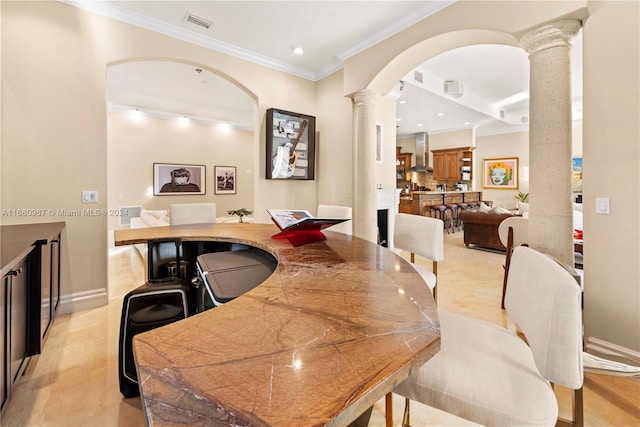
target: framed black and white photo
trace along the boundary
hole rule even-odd
[[[215,191],[214,189],[215,194],[236,194],[236,167],[230,166],[214,166]]]
[[[165,163],[153,163],[153,181],[154,195],[204,195],[206,191],[206,174],[204,165],[175,164]]]
[[[272,108],[267,110],[266,117],[266,179],[313,180],[315,171],[315,117],[306,115]]]

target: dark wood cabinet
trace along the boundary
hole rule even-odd
[[[54,238],[40,245],[41,255],[41,316],[41,323],[40,330],[43,343],[44,342],[54,318],[59,304],[60,288],[60,234]]]
[[[24,373],[31,357],[41,353],[45,338],[53,321],[59,301],[60,291],[60,241],[64,223],[44,223],[40,224],[5,225],[0,227],[1,239],[0,257],[1,261],[0,314],[1,347],[0,362],[0,411],[3,413],[9,403],[13,390]]]
[[[9,388],[8,357],[9,344],[8,340],[9,334],[7,328],[8,289],[9,289],[11,281],[11,276],[7,275],[2,278],[0,293],[0,330],[2,333],[2,339],[0,343],[0,411],[3,410],[8,400]]]
[[[28,272],[27,260],[25,259],[7,274],[6,278],[8,291],[7,298],[8,324],[5,326],[8,333],[8,350],[9,358],[8,362],[9,366],[9,387],[13,387],[23,370],[27,354],[28,297]]]

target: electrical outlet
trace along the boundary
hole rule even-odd
[[[97,203],[98,201],[98,192],[96,191],[82,191],[82,203]]]

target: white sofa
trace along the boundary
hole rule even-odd
[[[170,226],[170,219],[168,210],[148,210],[143,208],[140,213],[140,217],[131,218],[130,223],[130,228],[135,229],[153,227]],[[146,278],[147,258],[147,245],[142,243],[134,245],[141,256],[143,260],[145,268],[145,276]]]

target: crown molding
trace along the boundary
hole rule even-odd
[[[250,51],[191,32],[167,23],[125,10],[117,6],[100,1],[58,0],[63,3],[94,13],[114,19],[191,43],[257,64],[309,80],[316,81],[316,74],[311,71],[289,65]]]
[[[350,48],[336,54],[337,61],[325,68],[317,72],[293,66],[267,57],[242,48],[188,31],[176,26],[126,10],[113,4],[98,0],[93,1],[71,0],[57,0],[63,3],[94,13],[188,42],[269,68],[312,81],[317,81],[343,68],[343,61],[353,56],[456,2],[457,0],[430,1],[426,2],[412,14],[405,16],[381,29]]]

